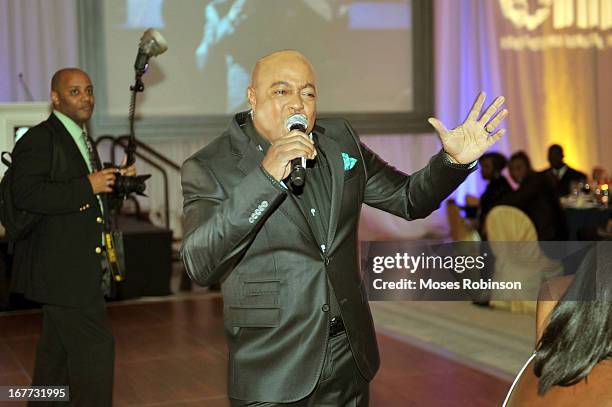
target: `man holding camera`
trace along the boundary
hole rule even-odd
[[[110,277],[106,263],[104,236],[108,208],[105,203],[105,194],[112,192],[117,172],[129,177],[136,174],[135,167],[102,169],[93,141],[87,134],[85,124],[91,116],[94,108],[94,94],[92,82],[86,73],[76,68],[66,68],[54,73],[51,86],[52,113],[47,120],[32,128],[16,143],[12,156],[14,175],[12,189],[15,205],[18,209],[43,215],[42,219],[27,237],[16,242],[13,267],[16,278],[15,289],[24,293],[27,298],[42,304],[43,326],[38,345],[32,386],[69,386],[71,405],[86,406],[111,406],[114,368],[114,341],[105,309],[104,295],[109,293]]]

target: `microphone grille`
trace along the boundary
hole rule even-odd
[[[157,56],[165,52],[168,48],[167,42],[160,32],[152,28],[148,28],[143,34],[140,40],[139,46],[141,50],[151,57]]]
[[[301,128],[305,131],[308,127],[308,119],[305,115],[301,114],[295,114],[286,119],[286,129],[290,130],[294,128]]]

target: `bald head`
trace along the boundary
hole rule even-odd
[[[247,92],[248,99],[252,109],[254,125],[260,134],[270,141],[274,141],[287,133],[285,126],[286,119],[294,114],[304,114],[308,119],[308,133],[312,130],[316,117],[316,100],[317,94],[315,73],[313,67],[305,56],[294,50],[282,50],[269,54],[258,60],[252,72],[251,83]]]
[[[53,75],[51,83],[51,99],[54,110],[58,111],[69,117],[77,124],[81,127],[91,117],[94,105],[94,99],[93,86],[89,77],[86,73],[77,68],[65,68],[58,71]]]
[[[269,54],[259,59],[253,69],[251,77],[251,86],[253,86],[257,83],[259,76],[269,74],[269,70],[276,70],[284,66],[301,65],[307,68],[311,73],[314,78],[314,69],[307,58],[302,54],[295,50],[280,50]]]
[[[89,79],[88,75],[85,72],[78,68],[68,67],[70,68],[64,68],[57,71],[53,76],[51,82],[51,90],[57,92],[64,83],[73,76],[76,75],[78,76],[83,75]]]

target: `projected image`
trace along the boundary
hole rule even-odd
[[[155,28],[159,29],[164,27],[164,22],[162,13],[164,0],[126,0],[126,20],[122,27],[128,29],[151,28]]]
[[[200,44],[195,53],[197,65],[200,70],[204,69],[209,53],[210,49],[225,38],[232,35],[235,32],[236,28],[247,16],[243,13],[243,8],[247,0],[236,0],[232,2],[227,0],[213,0],[205,7],[204,18],[204,35]],[[219,7],[227,3],[231,3],[229,10],[225,15],[220,15],[219,11]]]
[[[298,49],[311,60],[316,69],[319,92],[319,110],[326,112],[390,112],[409,111],[413,109],[412,44],[412,0],[378,1],[325,0],[186,0],[171,3],[163,0],[105,0],[106,45],[106,59],[114,62],[109,67],[109,78],[125,77],[125,83],[109,83],[109,114],[124,115],[127,109],[125,94],[128,85],[135,44],[139,35],[135,30],[150,27],[158,27],[168,41],[169,51],[164,56],[152,61],[147,81],[157,88],[163,97],[153,97],[153,89],[142,102],[141,114],[168,115],[209,115],[231,114],[248,108],[245,90],[250,81],[250,71],[259,57],[278,49]]]

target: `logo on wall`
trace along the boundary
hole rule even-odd
[[[539,27],[551,14],[551,7],[554,0],[539,0],[537,9],[534,12],[530,11],[529,2],[528,0],[499,0],[501,10],[504,16],[509,20],[518,28],[525,28],[530,31],[532,31]]]
[[[539,50],[553,48],[594,48],[601,49],[612,48],[612,35],[604,36],[602,32],[612,28],[612,0],[499,0],[499,5],[503,16],[519,30],[524,30],[521,35],[510,35],[502,38],[500,44],[502,49],[522,49]],[[547,20],[551,20],[554,31],[561,30],[566,31],[545,35],[534,35],[530,33],[542,26]],[[574,29],[570,33],[565,29]]]

